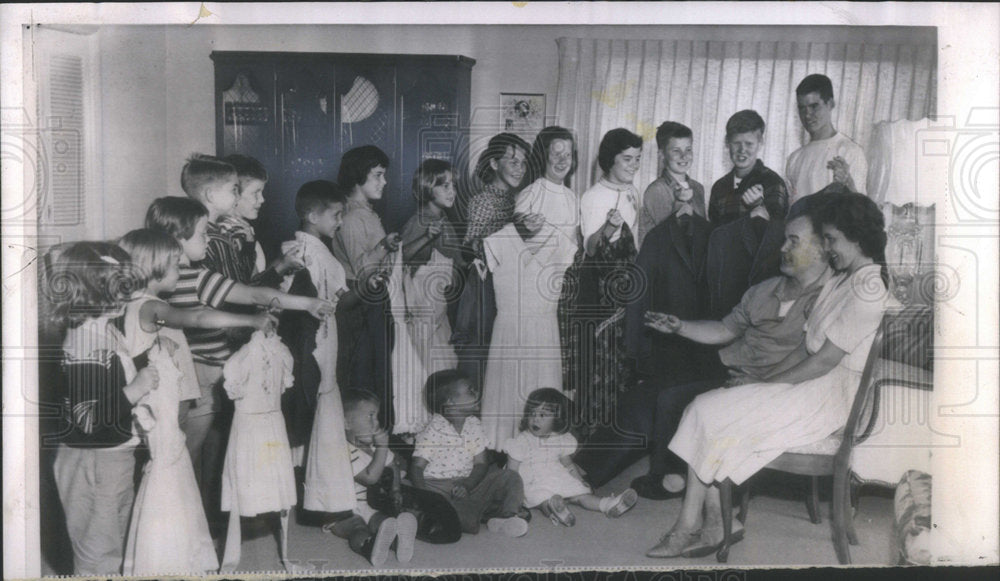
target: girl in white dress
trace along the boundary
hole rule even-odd
[[[637,499],[637,493],[630,488],[617,495],[602,497],[596,496],[585,482],[579,468],[573,463],[572,456],[577,447],[577,440],[568,431],[569,401],[563,393],[551,388],[541,388],[529,395],[520,424],[520,435],[505,442],[504,450],[508,455],[508,469],[519,472],[524,485],[525,506],[533,508],[537,507],[556,524],[570,526],[575,525],[575,516],[566,506],[567,502],[578,505],[588,510],[598,511],[611,518],[617,518],[633,507]]]
[[[688,406],[669,448],[689,464],[686,492],[680,518],[647,557],[699,557],[713,553],[723,546],[721,503],[717,483],[729,478],[738,485],[789,449],[820,441],[845,426],[871,344],[886,305],[884,248],[886,243],[883,216],[873,201],[860,194],[832,194],[813,214],[813,221],[821,235],[832,268],[838,273],[825,284],[805,325],[807,358],[794,366],[774,373],[767,382],[720,389],[701,394]],[[675,332],[677,321],[650,321],[650,325],[664,332]],[[737,526],[731,536],[731,543],[742,539],[743,529]]]
[[[581,244],[579,197],[568,187],[578,165],[577,150],[574,136],[570,130],[557,126],[543,128],[536,137],[528,160],[527,187],[518,194],[515,204],[515,215],[524,225],[546,222],[563,232],[558,242],[571,248],[575,256]],[[562,353],[563,383],[569,386],[575,385],[573,363],[569,356],[572,337],[572,324],[571,313],[575,298],[574,285],[563,285],[557,312]],[[561,277],[574,279],[580,274],[569,269],[578,261],[575,257],[562,267]],[[530,246],[535,240],[530,236],[526,241]]]
[[[160,379],[159,386],[138,401],[134,416],[150,452],[132,512],[123,569],[124,575],[153,575],[213,572],[219,568],[183,431],[178,424],[178,402],[199,397],[200,393],[189,348],[182,330],[186,327],[263,327],[269,324],[268,315],[247,315],[227,313],[208,308],[176,309],[157,297],[176,288],[182,247],[171,235],[153,230],[135,230],[125,235],[118,243],[131,257],[138,280],[147,282],[126,306],[124,328],[127,348],[132,358],[148,352],[149,363],[157,369]]]
[[[563,232],[565,243],[573,245],[575,251],[579,246],[580,210],[578,196],[567,186],[577,167],[577,152],[573,134],[563,127],[551,126],[541,130],[535,140],[528,161],[528,186],[517,195],[515,202],[515,216],[524,217],[537,215]]]
[[[562,365],[557,313],[563,273],[572,256],[572,247],[559,242],[562,232],[547,223],[542,223],[530,246],[523,238],[517,225],[510,223],[484,240],[484,250],[487,266],[493,274],[497,308],[486,369],[482,403],[482,422],[491,447],[499,449],[506,440],[517,435],[519,417],[529,394],[536,389],[547,386],[562,391]]]

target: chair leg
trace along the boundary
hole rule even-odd
[[[860,486],[849,476],[846,478],[851,481],[848,487],[848,494],[850,502],[850,506],[845,508],[845,522],[847,539],[850,545],[860,545],[854,523],[854,519],[857,511],[858,501],[858,494]]]
[[[812,476],[810,479],[810,490],[807,496],[806,504],[810,519],[813,524],[820,524],[822,521],[819,509],[818,480],[818,476]]]
[[[737,517],[739,521],[745,525],[748,511],[750,496],[750,489],[748,483],[744,483],[743,489],[741,493],[740,509]]]
[[[849,495],[848,484],[849,474],[847,469],[835,466],[832,499],[832,526],[834,545],[839,563],[843,565],[851,564],[847,527],[849,507]]]
[[[732,529],[732,496],[733,482],[727,477],[720,485],[720,497],[722,513],[724,541],[717,554],[717,561],[721,563],[727,562],[730,545],[730,541]]]

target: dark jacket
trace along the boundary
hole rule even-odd
[[[752,286],[780,274],[781,248],[784,238],[784,220],[773,218],[766,222],[761,218],[751,218],[749,214],[712,230],[708,245],[706,270],[709,304],[709,319],[720,320],[739,303],[744,293]]]
[[[715,359],[715,348],[702,346],[676,335],[665,335],[644,326],[644,313],[648,310],[672,314],[686,320],[706,319],[708,304],[704,270],[711,227],[704,218],[694,215],[689,217],[688,230],[681,224],[677,216],[671,216],[652,229],[647,236],[636,260],[636,266],[642,274],[637,290],[638,298],[626,304],[626,347],[628,355],[636,360],[636,370],[644,377],[666,377],[671,382],[684,383],[698,379]]]
[[[735,220],[749,213],[749,209],[742,205],[741,196],[751,187],[759,183],[764,187],[763,202],[772,220],[783,219],[788,211],[788,194],[787,187],[781,176],[768,168],[758,159],[749,174],[742,179],[738,187],[733,188],[734,178],[734,170],[728,173],[713,184],[709,201],[708,216],[714,228]]]
[[[321,322],[306,311],[283,310],[279,319],[278,334],[293,356],[293,386],[282,394],[282,409],[289,438],[289,444],[293,447],[306,444],[310,438],[316,407],[321,374],[318,364],[313,354],[316,348],[316,336]],[[307,269],[301,269],[295,275],[288,294],[312,297],[318,297],[318,292]]]

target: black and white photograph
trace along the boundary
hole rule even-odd
[[[1000,4],[638,2],[356,3],[298,4],[181,3],[1,5],[2,113],[4,577],[314,576],[500,572],[746,570],[762,567],[895,567],[1000,564],[998,307],[1000,211]]]

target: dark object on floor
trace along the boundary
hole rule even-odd
[[[443,495],[433,491],[415,488],[404,483],[401,487],[402,499],[402,510],[413,513],[416,517],[418,525],[416,539],[433,544],[444,544],[456,542],[461,538],[462,531],[458,513]],[[394,504],[391,492],[392,474],[391,470],[385,470],[379,482],[368,489],[368,502],[375,509],[394,516],[399,514],[401,508]]]
[[[647,474],[633,480],[630,485],[640,497],[652,500],[666,500],[683,496],[683,491],[672,493],[665,489],[662,484],[662,478],[653,475]]]

